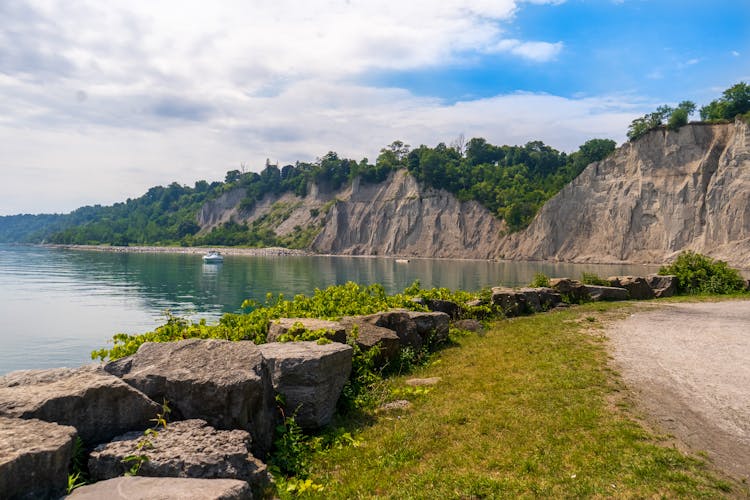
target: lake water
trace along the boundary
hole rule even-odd
[[[154,253],[150,254],[79,251],[29,246],[0,246],[0,374],[19,369],[77,366],[91,361],[90,351],[106,346],[114,333],[140,333],[151,330],[164,322],[164,311],[215,321],[225,312],[236,312],[245,298],[264,301],[266,293],[309,294],[315,289],[352,281],[364,284],[381,283],[389,293],[401,291],[418,278],[424,288],[434,286],[475,290],[488,286],[527,284],[537,271],[552,276],[580,277],[582,271],[606,275],[654,272],[654,267],[613,265],[579,265],[532,262],[503,262],[415,259],[406,264],[387,258],[300,256],[263,257],[227,256],[221,265],[204,265],[199,255]]]

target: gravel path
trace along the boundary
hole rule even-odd
[[[668,304],[655,310],[636,313],[625,320],[614,324],[608,331],[615,363],[628,387],[635,392],[639,404],[662,431],[673,435],[692,449],[705,451],[717,466],[733,477],[750,480],[750,301],[727,301],[711,303]]]

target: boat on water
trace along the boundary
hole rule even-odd
[[[224,259],[220,252],[216,251],[210,251],[202,257],[204,263],[222,263]]]
[[[409,263],[409,259],[402,258],[398,258],[394,260],[396,261],[394,262],[399,263]]]

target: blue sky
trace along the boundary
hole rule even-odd
[[[6,0],[0,3],[0,158],[0,214],[65,212],[85,204],[108,204],[140,195],[153,185],[223,179],[225,172],[243,165],[252,170],[261,169],[267,158],[281,164],[314,160],[332,149],[345,157],[375,159],[380,148],[398,138],[413,146],[453,141],[457,136],[482,137],[495,144],[520,144],[537,139],[568,152],[594,136],[623,141],[629,122],[659,105],[690,99],[703,106],[735,82],[750,81],[750,1],[598,0],[443,0],[376,0],[276,1],[120,0],[107,1]]]

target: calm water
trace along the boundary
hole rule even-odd
[[[537,271],[552,276],[579,276],[583,270],[605,275],[643,273],[654,269],[641,266],[603,266],[538,263],[508,263],[414,259],[405,265],[386,258],[319,257],[250,257],[228,256],[222,265],[205,265],[198,255],[176,254],[139,254],[77,251],[32,247],[0,245],[0,373],[21,369],[79,365],[90,361],[90,351],[106,346],[113,333],[139,333],[151,330],[163,322],[166,308],[177,314],[216,321],[222,313],[236,311],[246,297],[263,301],[267,292],[287,294],[310,293],[316,288],[353,281],[364,284],[381,283],[389,293],[400,291],[417,279],[426,287],[436,286],[476,290],[486,286],[527,284]]]

